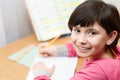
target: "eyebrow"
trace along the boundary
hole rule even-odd
[[[88,26],[84,27],[81,27],[83,28],[94,29],[94,27],[90,26],[86,27]],[[80,25],[76,26],[73,27],[77,28],[81,28]]]
[[[93,27],[90,28],[87,30],[96,31],[94,32],[98,31],[97,32],[100,30]]]
[[[76,25],[78,26],[73,26],[76,28],[80,28],[80,25]]]
[[[87,28],[87,32],[89,30],[90,32],[90,30],[94,31],[98,31],[99,30],[91,26],[89,27],[84,27],[82,28]],[[74,26],[74,28],[80,29],[82,27],[78,26]]]

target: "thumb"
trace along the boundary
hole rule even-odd
[[[55,69],[55,65],[52,65],[50,68],[50,74],[52,75],[54,73]]]

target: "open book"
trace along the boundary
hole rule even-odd
[[[51,57],[41,58],[43,57],[39,58],[41,57],[36,57],[35,62],[32,64],[35,65],[33,64],[39,61],[42,61],[44,63],[48,66],[51,67],[49,66],[55,65],[55,69],[54,73],[51,77],[51,80],[69,80],[73,75],[74,77],[74,74],[77,62],[77,57]],[[35,76],[33,73],[32,68],[31,66],[31,68],[26,79],[27,80],[33,80]]]
[[[27,7],[31,20],[33,27],[37,37],[38,41],[43,41],[48,40],[53,38],[59,34],[65,34],[70,33],[70,30],[69,30],[67,25],[68,21],[69,18],[71,14],[77,5],[84,1],[85,0],[26,0],[26,3]]]

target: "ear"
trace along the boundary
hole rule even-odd
[[[118,34],[117,31],[112,31],[109,35],[109,36],[108,40],[106,44],[109,45],[111,45],[114,41],[116,38]]]

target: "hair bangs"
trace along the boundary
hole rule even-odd
[[[79,16],[77,14],[75,15],[73,14],[69,20],[68,25],[71,31],[72,30],[72,27],[75,27],[75,26],[80,25],[81,27],[90,27],[93,26],[93,25],[96,22],[96,17],[92,15],[88,15],[88,13],[83,13],[83,14],[81,13],[81,14],[79,13]],[[73,15],[74,15],[74,16]],[[73,16],[73,17],[72,17]]]

